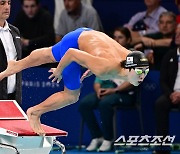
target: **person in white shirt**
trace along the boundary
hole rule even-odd
[[[21,44],[19,30],[15,27],[10,24],[6,21],[9,17],[10,13],[11,0],[0,0],[0,56],[0,71],[4,71],[7,67],[7,62],[10,60],[17,60],[21,59]],[[19,103],[21,103],[21,73],[20,73],[9,76],[1,81],[0,82],[0,99],[4,100],[11,99],[15,100]]]

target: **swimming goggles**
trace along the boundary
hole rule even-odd
[[[134,68],[135,71],[137,75],[140,75],[144,73],[146,76],[148,74],[149,70],[149,68],[143,69],[138,68]]]

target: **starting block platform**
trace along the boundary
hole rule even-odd
[[[32,131],[27,116],[15,100],[0,100],[0,154],[49,154],[52,148],[53,144],[55,144],[60,147],[61,150],[63,154],[65,154],[65,147],[63,144],[56,140],[56,137],[63,136],[67,136],[68,134],[67,132],[42,124],[42,127],[46,133],[46,135],[44,136],[40,136]]]

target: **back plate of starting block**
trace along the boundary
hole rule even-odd
[[[27,116],[15,100],[0,100],[0,120],[6,119],[6,120],[10,119],[8,120],[14,120],[12,119],[19,120],[27,120]]]

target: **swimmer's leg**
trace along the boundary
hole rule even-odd
[[[70,90],[66,88],[64,88],[64,91],[59,92],[52,95],[46,99],[46,100],[39,104],[35,106],[28,109],[27,113],[31,128],[32,128],[34,132],[40,135],[45,135],[45,133],[41,126],[40,118],[42,114],[50,111],[59,109],[66,106],[76,102],[78,101],[80,93],[80,91],[79,89],[75,90]]]
[[[13,60],[12,60],[8,62],[8,66],[6,70],[0,73],[0,81],[4,78],[16,73],[17,73],[27,68],[36,66],[47,63],[51,63],[56,62],[56,61],[53,56],[52,53],[52,49],[50,46],[49,48],[45,48],[37,49],[33,51],[32,51],[30,55],[22,59],[17,61]]]

